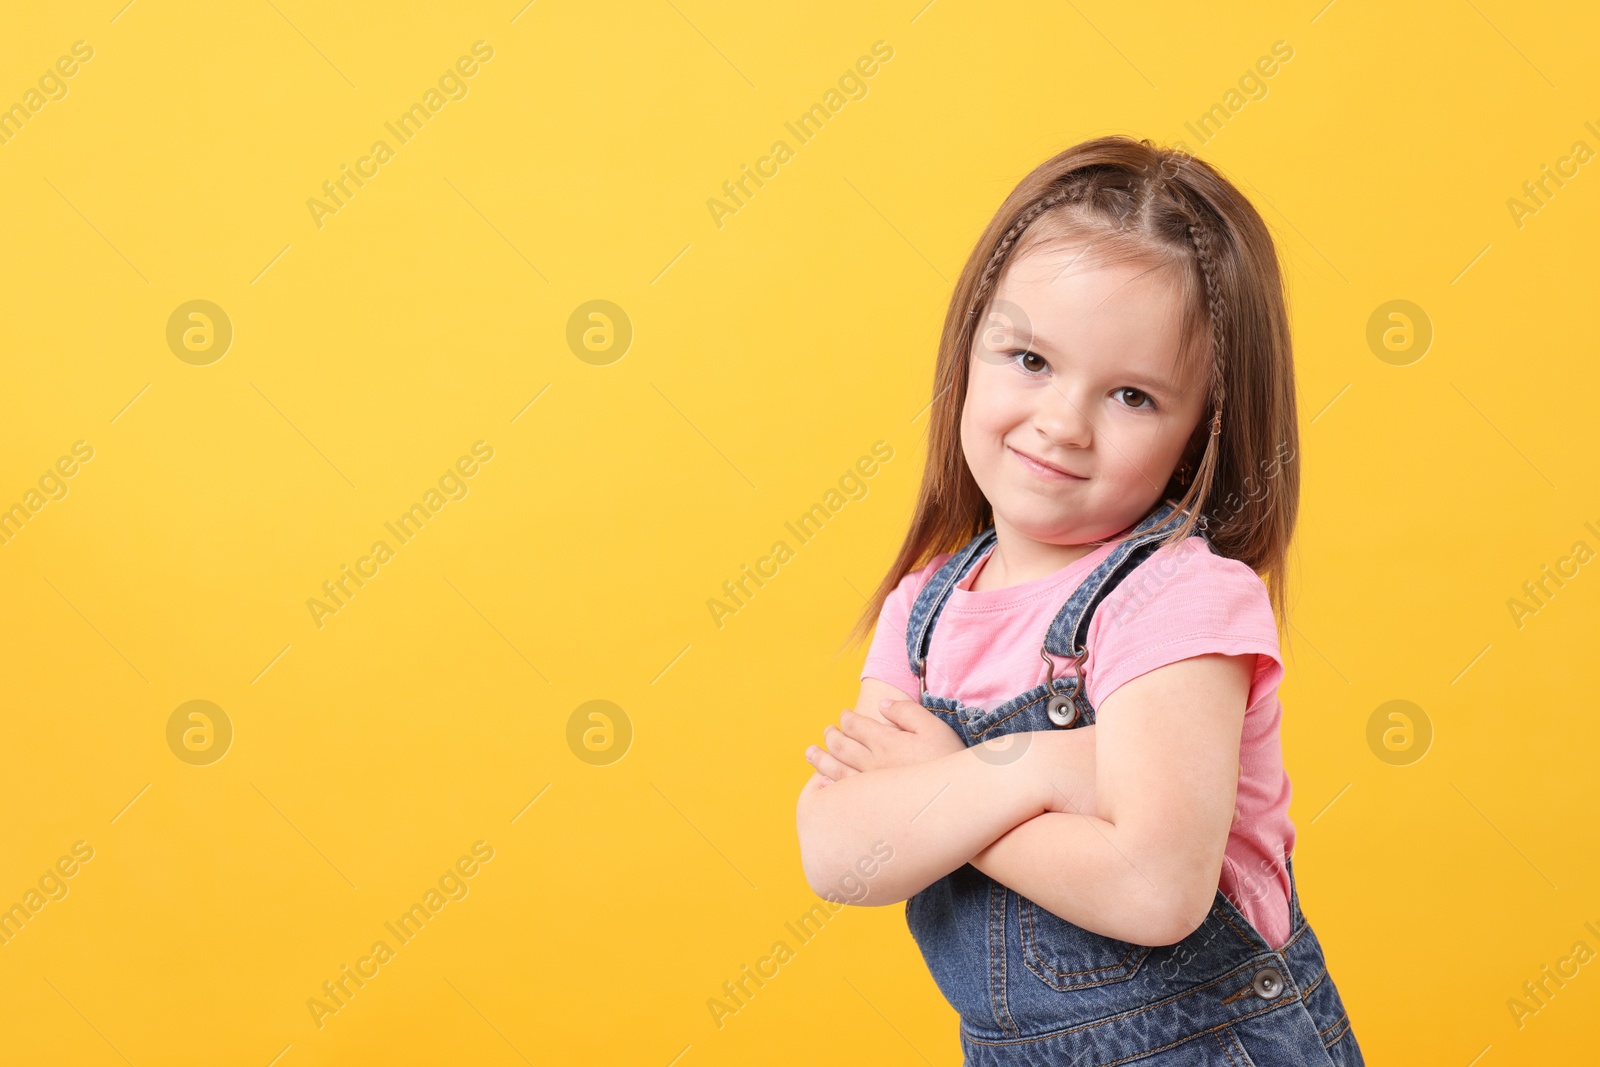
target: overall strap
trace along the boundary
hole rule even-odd
[[[1043,651],[1077,662],[1077,677],[1050,681],[1050,688],[1071,697],[1092,718],[1093,712],[1081,687],[1088,630],[1094,611],[1120,582],[1155,551],[1160,541],[1183,523],[1185,517],[1170,500],[1164,500],[1151,510],[1076,589],[1054,619],[1046,635]],[[922,697],[926,697],[925,666],[934,626],[953,589],[970,572],[977,561],[997,540],[992,523],[956,552],[935,572],[918,594],[907,621],[906,639],[909,668],[918,678]],[[1204,518],[1195,529],[1204,537]]]
[[[1076,677],[1060,680],[1050,678],[1049,687],[1070,697],[1089,722],[1093,722],[1094,710],[1088,703],[1084,673],[1089,628],[1095,610],[1126,577],[1158,549],[1160,542],[1181,525],[1186,516],[1169,500],[1164,500],[1151,511],[1080,584],[1058,613],[1047,632],[1043,651],[1055,656],[1075,660],[1077,668]],[[1194,530],[1198,536],[1205,537],[1205,521],[1203,517]],[[1063,725],[1074,717],[1067,715],[1057,723]],[[1059,717],[1052,713],[1052,722]]]
[[[1077,588],[1057,615],[1047,634],[1044,649],[1053,655],[1070,658],[1084,655],[1088,627],[1094,610],[1113,590],[1120,581],[1155,551],[1158,543],[1180,525],[1185,517],[1168,501],[1163,501],[1152,510],[1116,547]]]
[[[911,671],[918,677],[925,697],[924,667],[934,625],[952,589],[971,570],[973,565],[996,540],[995,527],[991,524],[976,535],[939,568],[919,592],[910,612],[906,629],[907,652]]]

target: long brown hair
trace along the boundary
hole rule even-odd
[[[1008,196],[976,244],[955,285],[939,344],[929,424],[927,462],[914,514],[902,547],[846,643],[859,643],[872,628],[888,596],[905,576],[943,552],[955,550],[993,522],[992,509],[966,464],[958,434],[974,339],[1009,262],[1044,240],[1086,238],[1098,263],[1139,262],[1172,272],[1183,295],[1182,341],[1177,365],[1183,381],[1194,359],[1209,358],[1208,405],[1163,495],[1188,514],[1162,545],[1181,543],[1205,515],[1207,535],[1216,554],[1243,561],[1266,578],[1271,603],[1280,622],[1287,620],[1286,562],[1298,506],[1299,460],[1292,350],[1283,282],[1271,234],[1252,204],[1211,165],[1184,152],[1121,136],[1105,136],[1072,146],[1036,167]]]

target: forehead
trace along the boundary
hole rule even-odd
[[[1018,254],[1007,264],[985,325],[992,339],[978,343],[1028,344],[1043,354],[1105,371],[1117,370],[1157,377],[1177,385],[1177,360],[1182,337],[1183,293],[1173,270],[1145,261],[1105,264],[1080,242],[1058,240],[1042,243]]]

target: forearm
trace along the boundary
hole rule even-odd
[[[1152,944],[1166,935],[1165,910],[1158,902],[1162,897],[1127,856],[1128,848],[1118,843],[1115,826],[1096,817],[1095,727],[1090,726],[1053,736],[1049,756],[1056,795],[1051,809],[1011,829],[971,859],[974,868],[1066,920],[1100,934],[1140,944]]]
[[[868,883],[866,894],[853,902],[874,907],[904,900],[962,865],[1010,829],[1046,810],[1033,779],[1010,773],[1011,768],[979,758],[975,749],[967,749],[925,762],[870,771],[845,777],[821,789],[809,784],[802,792],[796,813],[805,875],[813,890],[823,894],[854,873],[856,862],[881,841],[893,849],[893,861],[883,864]]]
[[[1048,850],[1048,841],[1036,837],[1042,829],[1023,830],[1042,820],[1045,830],[1056,823],[1051,818],[1063,811],[1091,816],[1097,815],[1096,802],[1095,726],[1091,725],[1037,737],[1038,745],[1034,753],[1048,759],[1055,796],[1050,803],[1051,809],[1010,830],[969,860],[980,872],[1016,890],[1020,881],[1037,886],[1039,879],[1035,877],[1036,859],[1041,850]]]
[[[1199,923],[1187,924],[1170,885],[1163,885],[1163,877],[1115,825],[1090,814],[1048,811],[1016,827],[980,852],[971,862],[978,870],[1065,920],[1098,934],[1144,946],[1176,943]]]

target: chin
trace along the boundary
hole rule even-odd
[[[996,513],[1016,532],[1036,542],[1060,545],[1075,543],[1072,539],[1073,531],[1071,521],[1061,515],[1045,516],[1030,515],[1025,513],[1020,515],[1002,510]]]

